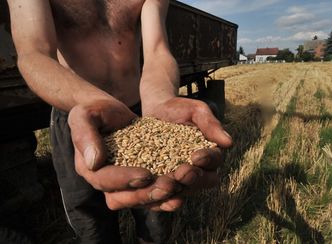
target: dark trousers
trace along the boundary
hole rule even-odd
[[[59,110],[53,109],[51,117],[51,137],[53,162],[56,172],[62,196],[63,203],[68,222],[77,236],[80,243],[94,244],[95,243],[121,243],[121,238],[119,233],[118,216],[118,212],[108,209],[102,192],[96,190],[80,176],[76,173],[74,163],[74,150],[70,133],[70,129],[67,122],[68,114]],[[166,243],[171,231],[171,215],[168,213],[150,211],[143,209],[131,209],[135,219],[137,236],[148,242],[162,243]]]

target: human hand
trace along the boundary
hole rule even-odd
[[[175,97],[167,101],[150,108],[143,110],[143,116],[152,116],[166,121],[197,126],[208,140],[214,142],[219,146],[216,148],[199,150],[192,154],[191,158],[193,165],[185,164],[181,165],[172,175],[175,180],[188,187],[188,190],[191,191],[199,189],[212,187],[218,184],[217,168],[222,164],[221,152],[221,148],[226,148],[231,146],[232,140],[226,131],[224,131],[220,123],[213,115],[208,106],[203,102],[197,100]]]
[[[181,190],[180,186],[174,179],[165,176],[154,179],[150,172],[146,169],[133,167],[123,167],[111,165],[105,165],[107,153],[104,142],[102,138],[102,134],[108,134],[112,131],[130,124],[136,116],[123,104],[115,99],[111,101],[107,100],[102,100],[96,101],[90,104],[79,105],[75,107],[70,111],[68,121],[71,131],[72,138],[75,151],[75,166],[77,173],[96,189],[104,192],[106,202],[109,208],[115,210],[123,208],[141,206],[148,208],[156,208],[164,203],[171,196]],[[170,200],[175,205],[179,205],[181,200]]]

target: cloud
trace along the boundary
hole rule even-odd
[[[323,20],[319,20],[310,24],[307,27],[315,30],[328,29],[332,28],[332,20],[330,19],[321,19]]]
[[[260,10],[273,5],[282,1],[283,0],[264,0],[266,1],[256,0],[251,1],[243,0],[234,0],[230,1],[214,0],[206,0],[204,1],[200,0],[196,0],[192,2],[192,5],[200,9],[222,16],[240,13],[252,12]]]
[[[263,43],[270,43],[282,41],[301,41],[310,40],[315,36],[317,36],[319,40],[320,39],[324,39],[328,38],[329,34],[329,33],[322,31],[308,31],[304,32],[298,32],[292,35],[284,37],[278,36],[272,36],[270,35],[261,37],[254,39],[246,38],[242,38],[238,40],[238,43],[244,44],[251,43],[258,43],[256,44]]]
[[[332,20],[325,15],[330,9],[332,12],[331,5],[327,5],[324,3],[317,3],[317,5],[310,4],[301,6],[293,6],[289,7],[286,11],[289,15],[284,15],[278,18],[275,23],[279,28],[294,32],[317,31],[325,30],[326,29],[331,28],[332,24]]]
[[[328,33],[321,31],[307,31],[303,32],[300,32],[296,33],[293,35],[288,37],[287,40],[294,41],[301,41],[310,40],[315,36],[316,36],[320,39],[325,39],[329,37]]]
[[[304,32],[298,32],[294,34],[287,36],[284,37],[280,36],[270,36],[272,35],[264,36],[255,39],[247,38],[245,37],[238,40],[238,45],[242,45],[252,50],[259,47],[278,47],[282,49],[283,48],[289,48],[291,49],[296,47],[300,44],[307,40],[311,40],[316,35],[320,40],[328,38],[329,34],[323,31],[308,31]]]
[[[254,41],[257,43],[270,43],[279,41],[283,40],[283,38],[279,36],[267,36],[265,37],[258,38]]]
[[[241,45],[246,44],[253,43],[254,41],[252,39],[248,38],[242,38],[238,39],[238,44],[243,44]]]
[[[304,9],[300,7],[296,7],[296,6],[288,9],[288,12],[291,14],[287,16],[283,16],[279,17],[276,21],[276,24],[280,27],[287,27],[289,28],[294,26],[295,25],[302,25],[306,23],[315,19],[315,15]]]

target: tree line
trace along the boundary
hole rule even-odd
[[[304,51],[304,47],[303,45],[299,45],[297,49],[296,48],[297,54],[295,54],[288,49],[284,49],[279,51],[277,56],[275,57],[270,57],[266,60],[271,61],[280,61],[284,60],[287,62],[298,62],[321,61],[321,58],[319,58],[315,57],[314,53],[308,51]],[[324,52],[324,55],[323,60],[326,61],[332,61],[332,32],[331,32],[329,37],[327,40]],[[239,58],[239,54],[245,55],[243,47],[240,46],[240,47],[237,53]],[[316,35],[313,39],[314,40],[318,40],[317,36]]]

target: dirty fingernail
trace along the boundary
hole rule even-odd
[[[191,171],[189,172],[185,175],[184,176],[181,181],[183,181],[186,183],[184,184],[190,185],[194,184],[196,181],[199,175],[198,176],[198,172]]]
[[[208,161],[209,161],[210,158],[205,154],[195,154],[197,155],[193,154],[195,155],[191,157],[193,158],[191,158],[194,165],[201,165]]]
[[[87,165],[87,166],[90,170],[94,168],[96,162],[97,152],[95,148],[96,147],[90,146],[89,146],[85,149],[84,154],[84,158]]]
[[[157,201],[162,200],[168,197],[169,195],[169,193],[163,190],[156,188],[158,189],[155,189],[151,192],[150,193],[149,197],[151,201]]]
[[[147,186],[150,182],[151,184],[151,182],[153,178],[150,176],[148,177],[136,179],[134,179],[129,182],[129,186],[135,188],[141,188]]]
[[[232,137],[225,131],[222,132],[230,139],[232,139]]]
[[[183,186],[182,186],[178,184],[177,184],[175,188],[175,192],[178,193],[182,192],[183,190]]]
[[[167,203],[163,203],[160,207],[160,209],[164,210],[162,211],[172,212],[176,210],[176,207],[172,206],[172,205]]]

